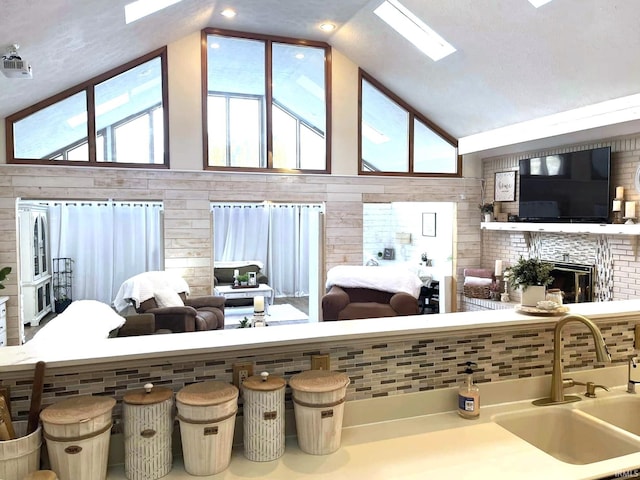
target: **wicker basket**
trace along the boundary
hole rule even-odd
[[[490,285],[463,285],[463,292],[466,297],[473,298],[487,299],[491,297],[490,289]]]
[[[115,399],[105,396],[80,395],[63,400],[47,407],[40,413],[51,467],[60,480],[104,480],[106,476],[112,421],[112,410],[116,403]]]
[[[316,455],[323,455],[335,452],[340,446],[345,397],[347,387],[350,382],[349,377],[343,373],[320,370],[309,370],[292,376],[289,383],[292,391],[298,445],[303,452]]]
[[[214,475],[228,468],[231,458],[235,422],[238,406],[237,402],[239,392],[236,386],[217,380],[209,380],[188,385],[177,392],[176,399],[182,444],[184,467],[187,473],[193,476],[207,476]]]
[[[163,387],[156,387],[151,384],[147,384],[144,389],[133,390],[124,394],[122,402],[124,430],[125,468],[125,475],[128,480],[154,480],[167,475],[172,468],[172,440],[173,418],[172,414],[173,400],[173,393],[171,389]]]
[[[264,462],[271,461],[283,456],[285,448],[285,421],[284,417],[285,405],[285,392],[286,382],[283,378],[264,373],[260,375],[254,375],[247,378],[242,384],[242,392],[244,400],[243,434],[244,456],[251,461]]]

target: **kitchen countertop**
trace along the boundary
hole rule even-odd
[[[343,427],[341,447],[333,454],[320,456],[308,455],[298,448],[295,437],[287,437],[285,454],[277,460],[266,462],[252,462],[243,457],[242,446],[235,446],[229,468],[219,474],[200,478],[231,480],[266,478],[270,479],[349,480],[365,478],[371,480],[444,478],[471,479],[538,479],[588,480],[640,471],[640,452],[586,465],[574,465],[560,461],[533,446],[491,421],[495,414],[526,409],[543,409],[548,407],[534,407],[529,399],[483,406],[479,420],[461,419],[454,410]],[[481,399],[486,395],[491,402],[509,392],[522,396],[523,386],[526,393],[548,389],[548,380],[520,380],[497,382],[504,385],[481,385]],[[603,382],[611,386],[611,380],[618,382],[626,378],[626,365],[571,373],[576,380]],[[453,401],[457,390],[448,388],[446,392],[424,392],[402,399],[400,404],[407,403],[407,408],[429,408],[420,405],[433,399],[434,409],[439,409],[443,399]],[[354,411],[370,408],[389,412],[389,407],[398,399],[373,400],[365,404],[346,402],[345,421]],[[175,458],[173,470],[163,479],[172,480],[183,480],[196,478],[185,473],[181,458]],[[107,480],[125,480],[123,465],[114,465],[109,468]],[[600,398],[627,395],[623,386],[617,386],[609,392],[597,392]],[[582,393],[577,386],[569,393]],[[568,404],[561,408],[574,408],[575,404]],[[590,402],[595,400],[584,398],[581,402]]]
[[[44,360],[49,368],[105,364],[121,361],[129,361],[208,354],[219,352],[255,352],[269,348],[300,346],[341,342],[349,345],[361,340],[413,338],[417,335],[446,334],[453,331],[488,331],[494,329],[526,328],[535,325],[556,323],[559,317],[524,315],[511,309],[474,312],[463,312],[395,317],[391,323],[388,318],[326,322],[295,325],[285,325],[272,328],[217,330],[213,331],[105,339],[87,343],[70,335],[64,349],[55,344],[49,349],[29,344],[0,348],[0,372],[32,371],[36,361]],[[624,300],[624,301],[571,304],[569,312],[587,316],[593,320],[637,317],[640,310],[640,300]]]

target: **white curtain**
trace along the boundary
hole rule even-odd
[[[49,202],[49,217],[52,258],[69,258],[73,259],[72,292],[72,300],[91,299],[110,304],[124,280],[136,274],[151,270],[163,270],[163,244],[162,211],[162,203],[95,202]]]
[[[311,232],[318,228],[317,218],[322,209],[322,205],[298,204],[277,204],[266,203],[260,204],[244,205],[240,204],[212,205],[212,211],[214,218],[214,261],[261,260],[265,266],[264,274],[268,276],[270,285],[275,291],[276,296],[300,297],[309,295],[309,285],[310,263],[318,259],[310,259],[309,238]]]
[[[269,210],[266,204],[227,204],[223,205],[211,205],[214,218],[214,261],[258,260],[267,266],[267,242],[269,226]]]

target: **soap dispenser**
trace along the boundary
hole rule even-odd
[[[474,362],[467,361],[465,370],[466,378],[464,384],[459,387],[458,396],[458,414],[462,417],[468,419],[477,419],[479,416],[480,405],[479,390],[478,386],[473,383],[473,371],[472,367],[478,365]]]

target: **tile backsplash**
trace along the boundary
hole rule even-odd
[[[347,401],[397,395],[413,392],[452,387],[463,380],[464,361],[470,360],[479,364],[475,379],[479,383],[546,375],[551,373],[553,350],[553,325],[534,326],[423,335],[410,339],[382,341],[366,340],[349,345],[331,344],[320,349],[295,347],[283,348],[277,353],[260,354],[258,350],[247,356],[220,353],[197,357],[181,357],[106,365],[53,369],[46,372],[43,406],[74,395],[90,394],[111,396],[119,400],[114,410],[115,432],[120,431],[122,395],[128,390],[137,389],[150,382],[170,388],[176,392],[186,384],[208,380],[232,381],[232,365],[239,360],[255,362],[254,372],[266,371],[285,378],[309,368],[311,354],[330,354],[331,370],[344,372],[352,379],[347,391]],[[570,324],[564,328],[564,369],[568,371],[596,367],[594,350],[586,326]],[[598,321],[615,363],[625,362],[633,352],[635,320]],[[27,419],[32,375],[4,373],[2,383],[11,387],[12,408],[15,419]],[[286,408],[291,410],[290,392],[287,387]]]

